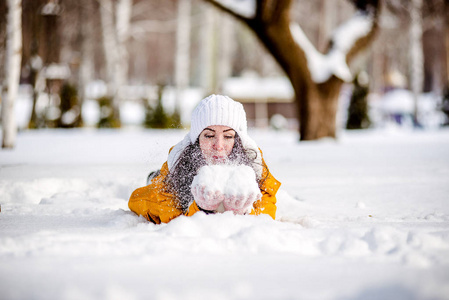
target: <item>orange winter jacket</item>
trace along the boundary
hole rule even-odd
[[[151,184],[137,189],[131,195],[128,205],[131,211],[146,218],[148,220],[156,224],[167,223],[182,214],[189,216],[201,211],[195,201],[189,206],[188,212],[184,213],[177,203],[176,196],[167,192],[165,179],[169,172],[167,162],[165,162],[162,167],[159,175],[152,180]],[[262,198],[254,203],[251,215],[268,214],[275,220],[276,208],[276,195],[281,183],[273,177],[267,168],[263,168],[262,178],[265,178],[260,188],[262,194]],[[262,157],[262,162],[265,167],[265,163]]]

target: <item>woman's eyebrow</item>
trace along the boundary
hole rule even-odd
[[[223,132],[232,131],[233,131],[235,130],[231,128],[229,129],[223,131]]]
[[[210,128],[206,128],[203,130],[208,130],[214,132],[216,131]]]

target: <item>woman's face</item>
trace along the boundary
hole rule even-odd
[[[231,128],[226,126],[218,125],[212,125],[214,126],[209,126],[202,131],[199,137],[199,141],[200,147],[205,159],[208,164],[217,164],[225,162],[230,154],[233,148],[235,140],[235,136],[236,132]]]

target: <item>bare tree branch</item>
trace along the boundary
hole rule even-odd
[[[349,20],[345,23],[341,24],[337,29],[329,42],[329,45],[327,53],[338,51],[344,54],[347,63],[350,63],[355,56],[362,50],[369,45],[372,39],[373,39],[379,28],[378,22],[378,18],[380,11],[380,0],[361,1],[359,0],[351,0],[358,10],[356,14]]]
[[[356,55],[362,50],[368,46],[374,38],[377,33],[379,29],[379,21],[380,9],[381,1],[376,1],[372,0],[371,3],[376,6],[371,6],[370,11],[369,9],[368,14],[371,14],[372,20],[372,26],[370,31],[366,35],[359,38],[353,45],[351,49],[347,53],[346,58],[347,62],[351,62]]]

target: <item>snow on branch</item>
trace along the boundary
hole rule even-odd
[[[317,83],[324,83],[333,75],[345,81],[351,81],[352,77],[350,70],[346,63],[345,56],[341,51],[331,51],[326,55],[324,55],[318,51],[316,49],[305,35],[300,26],[296,23],[290,23],[290,30],[294,39],[298,45],[304,52],[306,56],[309,70],[313,81]]]
[[[237,15],[239,15],[244,18],[254,18],[256,10],[256,0],[209,0],[209,2],[215,3],[223,7],[224,8],[233,12]]]
[[[373,26],[373,20],[372,15],[362,12],[357,12],[354,16],[346,22],[341,25],[334,31],[332,39],[333,43],[333,48],[337,49],[342,52],[346,55],[359,39],[368,35],[371,30]]]
[[[373,27],[373,20],[370,15],[356,12],[355,16],[337,28],[333,34],[332,42],[332,46],[330,50],[327,54],[322,54],[314,47],[301,28],[297,23],[290,23],[290,30],[294,39],[298,45],[304,52],[306,56],[310,73],[313,81],[317,83],[324,83],[333,75],[342,80],[348,82],[352,80],[352,75],[346,61],[346,57],[348,53],[359,39],[367,35]]]

